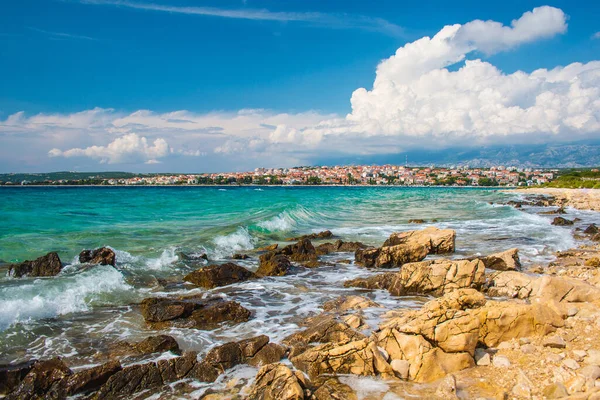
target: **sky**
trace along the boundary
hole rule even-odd
[[[600,1],[471,1],[303,0],[19,0],[0,4],[0,172],[90,171],[187,172],[244,171],[260,167],[286,167],[328,162],[349,163],[420,151],[514,144],[556,144],[600,139]]]

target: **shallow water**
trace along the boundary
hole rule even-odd
[[[246,251],[293,236],[329,229],[342,239],[379,245],[393,232],[432,226],[457,230],[455,258],[490,253],[518,246],[524,265],[549,262],[554,251],[573,247],[572,228],[593,222],[600,223],[598,213],[569,210],[569,219],[578,216],[584,221],[573,227],[556,227],[549,224],[553,216],[536,214],[543,209],[532,207],[520,211],[508,206],[489,204],[516,198],[517,194],[483,189],[326,187],[308,188],[264,187],[259,190],[251,187],[142,187],[122,188],[88,187],[0,188],[0,261],[15,262],[34,258],[55,250],[67,266],[57,277],[12,279],[2,272],[0,283],[0,362],[14,362],[59,355],[68,357],[72,366],[93,364],[96,350],[102,351],[117,340],[138,340],[155,333],[146,327],[135,304],[145,297],[206,292],[182,283],[181,278],[200,264],[180,260],[179,252],[190,255],[204,253],[214,262],[226,260],[234,253]],[[193,349],[203,353],[216,344],[267,333],[275,343],[296,330],[301,319],[317,313],[324,302],[343,294],[354,294],[360,291],[343,287],[343,281],[373,273],[352,264],[335,263],[354,256],[341,253],[328,256],[327,260],[335,264],[285,277],[267,278],[216,289],[208,292],[237,301],[253,312],[253,318],[245,323],[209,331],[172,329],[161,332],[173,335],[184,349]],[[386,308],[367,310],[368,323],[375,328],[379,315],[387,309],[418,306],[428,299],[421,297],[393,298],[384,292],[368,292],[369,296]],[[109,246],[117,251],[117,267],[103,266],[88,267],[78,264],[77,255],[81,249]],[[254,271],[257,267],[257,258],[237,262]],[[413,218],[438,221],[421,225],[407,224]]]

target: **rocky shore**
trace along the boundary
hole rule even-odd
[[[556,203],[562,206],[568,206],[583,210],[587,210],[600,211],[600,190],[594,189],[578,189],[556,188],[527,188],[525,189],[518,189],[517,192],[528,195],[535,194],[551,196],[555,199]]]
[[[209,262],[182,278],[189,287],[211,290],[175,296],[150,296],[132,307],[153,335],[139,342],[116,342],[109,351],[96,353],[94,366],[71,368],[69,358],[54,358],[0,366],[0,395],[10,399],[61,399],[73,397],[91,399],[201,398],[206,399],[387,399],[410,398],[452,399],[541,399],[547,398],[600,399],[600,238],[597,226],[590,224],[585,230],[574,231],[580,247],[558,253],[550,264],[523,267],[516,248],[464,259],[456,256],[456,230],[432,227],[393,234],[378,247],[344,241],[328,231],[291,238],[291,244],[276,244],[232,256],[232,260],[256,259],[258,266],[254,271],[233,262]],[[217,345],[202,354],[181,350],[178,341],[166,334],[170,328],[210,330],[218,326],[235,326],[256,318],[255,311],[218,295],[229,285],[297,274],[329,264],[325,256],[340,252],[354,252],[353,263],[376,273],[344,282],[344,287],[361,289],[361,295],[342,296],[322,304],[322,312],[303,321],[297,330],[276,344],[266,334]],[[52,279],[64,266],[55,252],[34,260],[8,266],[14,280],[33,275]],[[565,205],[576,206],[560,198],[535,197],[510,204],[518,209],[530,205],[546,207],[558,218],[570,221]],[[374,291],[388,291],[395,299],[414,295],[427,300],[418,308],[388,307],[378,303],[368,296]],[[110,247],[83,251],[78,258],[82,264],[114,266],[120,262]],[[228,373],[244,364],[257,369],[251,376],[236,376]],[[369,322],[377,310],[385,309],[374,328]],[[220,387],[205,386],[220,381]]]

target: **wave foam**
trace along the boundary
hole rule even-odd
[[[170,247],[172,248],[165,249],[159,257],[152,259],[148,259],[145,264],[148,269],[153,270],[161,270],[165,268],[170,266],[179,259],[176,253],[176,247]]]
[[[131,293],[132,287],[125,282],[122,273],[110,266],[97,266],[79,274],[68,276],[61,276],[45,279],[38,279],[28,284],[20,283],[0,288],[0,332],[16,323],[55,317],[75,312],[86,312],[95,304],[114,304],[117,297]]]
[[[216,246],[214,251],[217,258],[222,258],[230,255],[236,252],[254,249],[254,240],[246,228],[240,228],[236,231],[228,235],[219,236],[215,237],[213,241]]]

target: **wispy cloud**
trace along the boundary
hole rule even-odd
[[[27,29],[40,33],[47,35],[53,39],[72,39],[81,40],[96,41],[99,40],[93,37],[81,35],[66,33],[49,31],[33,27],[27,27]]]
[[[600,39],[600,31],[598,32],[597,32],[592,35],[592,39]]]
[[[278,12],[265,9],[252,9],[248,8],[236,9],[226,9],[214,7],[195,7],[164,5],[155,3],[137,2],[125,0],[80,0],[81,4],[119,6],[128,8],[160,12],[239,19],[290,22],[302,22],[337,29],[344,29],[355,28],[381,32],[393,36],[402,36],[403,28],[384,19],[360,15],[322,13],[318,12]]]

